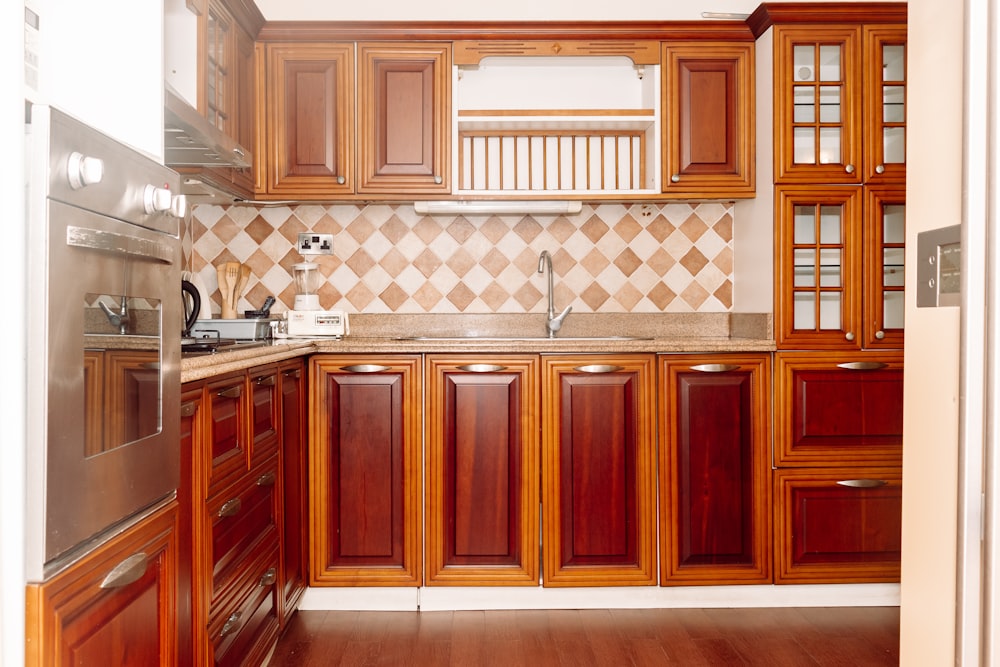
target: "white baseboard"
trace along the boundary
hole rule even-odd
[[[350,588],[316,587],[307,589],[298,608],[302,610],[399,611],[430,611],[536,609],[582,609],[605,608],[636,609],[651,608],[723,608],[875,606],[898,606],[900,602],[899,584],[843,584],[839,585],[793,585],[637,587],[552,588],[534,587],[442,587],[400,588],[384,587]]]

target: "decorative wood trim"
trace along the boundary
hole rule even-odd
[[[494,109],[484,110],[459,110],[456,114],[460,117],[513,117],[571,116],[582,117],[597,117],[602,118],[610,116],[645,116],[652,117],[656,114],[654,109]]]
[[[263,41],[351,41],[392,40],[415,41],[439,40],[450,41],[473,40],[595,40],[606,41],[629,40],[684,40],[699,39],[753,42],[755,37],[743,21],[677,21],[669,22],[635,21],[582,22],[560,21],[499,21],[495,22],[415,21],[409,22],[355,21],[338,22],[328,21],[272,21],[265,24],[257,34],[257,39]]]
[[[746,24],[756,39],[773,25],[786,24],[889,23],[907,23],[907,4],[903,2],[856,2],[836,4],[808,2],[788,2],[776,3],[762,3],[746,20]]]
[[[568,41],[550,40],[494,40],[455,41],[453,57],[455,65],[478,65],[483,58],[494,56],[621,56],[629,58],[637,65],[651,65],[659,63],[659,42],[652,40],[633,41],[625,40],[590,40],[584,41],[572,40]]]

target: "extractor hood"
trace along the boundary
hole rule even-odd
[[[171,167],[224,167],[247,168],[251,166],[252,156],[250,152],[212,124],[167,84],[165,88],[164,137],[165,164]]]

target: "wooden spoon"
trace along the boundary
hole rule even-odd
[[[218,283],[221,300],[221,306],[222,312],[221,317],[225,318],[228,307],[227,305],[231,288],[228,282],[226,264],[221,264],[216,267]]]
[[[250,267],[242,263],[239,267],[239,275],[235,286],[232,305],[235,311],[239,300],[241,298],[251,273]]]

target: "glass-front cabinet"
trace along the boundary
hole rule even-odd
[[[856,26],[780,26],[775,29],[775,110],[777,125],[775,139],[775,181],[789,183],[857,183],[902,181],[905,175],[905,25]]]

